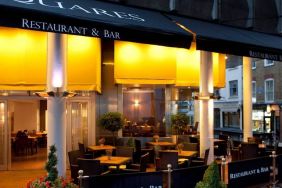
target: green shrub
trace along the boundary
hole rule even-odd
[[[195,188],[225,188],[227,187],[221,180],[220,182],[220,177],[217,163],[216,162],[212,162],[206,170],[203,177],[203,180],[197,183]]]
[[[117,112],[108,112],[104,114],[103,114],[101,118],[100,119],[99,124],[104,128],[107,130],[112,132],[113,138],[113,142],[115,145],[115,132],[119,131],[124,125],[124,119],[121,113]]]
[[[178,135],[182,133],[187,127],[188,121],[189,120],[187,115],[185,114],[178,113],[176,114],[171,115],[172,129],[174,132],[174,134]]]

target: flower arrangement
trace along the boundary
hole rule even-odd
[[[48,155],[48,161],[46,162],[45,169],[48,171],[47,176],[41,177],[34,180],[28,182],[27,184],[27,188],[78,188],[78,186],[71,182],[71,180],[63,178],[64,177],[58,177],[57,162],[58,160],[56,154],[56,149],[55,145],[51,145],[53,146],[50,146],[50,151]]]
[[[105,142],[105,138],[103,137],[101,137],[98,141],[99,145],[102,146],[103,146]]]
[[[45,176],[43,177],[37,178],[34,180],[28,182],[27,184],[27,188],[78,188],[78,186],[76,184],[72,183],[70,179],[66,179],[62,177],[59,177],[53,182],[47,180],[47,176]]]
[[[178,145],[177,143],[177,148],[180,153],[183,149],[184,147],[184,144],[183,143],[179,143]]]
[[[159,134],[158,136],[157,134],[153,136],[154,141],[157,142],[158,142],[160,137],[159,138]]]

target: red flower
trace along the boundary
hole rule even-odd
[[[51,183],[48,181],[46,181],[45,184],[47,188],[50,188],[51,187]]]
[[[30,188],[32,181],[30,180],[27,184],[27,188]]]

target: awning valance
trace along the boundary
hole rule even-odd
[[[282,61],[282,37],[275,35],[268,34],[252,31],[247,30],[234,27],[222,25],[194,19],[183,17],[168,15],[174,21],[183,26],[196,36],[196,40],[197,50],[202,50],[221,53],[252,57],[257,58],[274,60],[278,61]]]
[[[136,43],[119,41],[115,41],[114,54],[114,74],[115,82],[119,84],[174,84],[176,76],[176,52],[177,48],[165,47],[161,46]]]
[[[47,35],[42,32],[29,31],[23,32],[19,29],[0,27],[0,90],[46,90],[47,64]]]
[[[51,32],[63,33],[87,36],[91,36],[110,39],[162,45],[167,46],[188,48],[192,39],[192,35],[186,32],[180,28],[160,12],[126,6],[112,3],[90,0],[10,0],[0,0],[0,26],[4,26],[13,27]]]
[[[67,90],[93,90],[101,92],[101,41],[99,38],[89,37],[85,37],[72,35],[68,35],[68,41],[67,74]]]

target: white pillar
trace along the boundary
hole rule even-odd
[[[243,57],[243,141],[246,142],[247,142],[248,137],[252,137],[253,136],[252,133],[252,75],[251,62],[251,58],[247,57]]]
[[[213,100],[211,99],[207,99],[203,100],[200,100],[200,123],[199,121],[200,127],[200,156],[203,157],[204,153],[205,150],[209,148],[210,149],[208,163],[211,163],[214,159],[214,146],[213,142],[214,134],[213,135],[214,129],[214,109]],[[200,96],[210,96],[210,93],[213,93],[213,69],[212,54],[211,52],[201,51],[200,73]]]
[[[65,99],[59,95],[57,97],[56,95],[53,97],[49,97],[47,101],[47,122],[48,138],[47,146],[55,145],[57,149],[58,165],[57,163],[58,175],[61,176],[66,176],[66,123],[65,110],[66,112],[65,103]],[[48,33],[48,56],[47,79],[47,91],[61,92],[66,90],[65,79],[66,75],[65,73],[66,69],[67,41],[67,35],[52,33]]]

